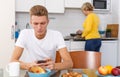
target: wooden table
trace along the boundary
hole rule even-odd
[[[89,77],[98,77],[96,74],[96,70],[90,69],[74,69],[71,71],[76,72],[80,72],[87,75]],[[67,73],[69,71],[67,70],[64,70],[60,71],[51,76],[52,77],[62,77],[60,76],[64,73]]]
[[[95,72],[96,72],[96,70],[88,69],[73,69],[74,72],[81,72],[87,75],[89,76],[87,77],[98,77]],[[61,77],[62,74],[68,72],[68,70],[60,70],[62,71],[58,71],[51,76],[49,77]],[[20,75],[20,77],[29,77],[25,70],[21,70]],[[2,77],[9,77],[7,72],[4,72],[4,76]]]

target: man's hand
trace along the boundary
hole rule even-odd
[[[22,65],[24,69],[29,70],[31,67],[39,65],[35,62],[31,62],[33,63],[21,63],[21,65]]]
[[[49,58],[45,59],[46,62],[42,63],[39,63],[38,65],[44,68],[50,69],[53,70],[54,68],[54,64],[55,64],[53,60]]]

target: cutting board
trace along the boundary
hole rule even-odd
[[[117,24],[107,24],[107,29],[111,29],[111,37],[113,37],[117,38],[118,36],[119,25]]]

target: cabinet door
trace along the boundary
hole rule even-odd
[[[10,60],[11,55],[13,50],[14,44],[14,39],[12,39],[13,37],[11,39],[11,30],[12,24],[14,27],[15,19],[15,0],[2,0],[0,3],[0,68],[4,68],[7,63],[8,65],[8,63]]]
[[[68,50],[69,52],[70,50],[70,41],[65,41],[66,46]]]
[[[64,13],[64,0],[46,0],[45,4],[47,5],[45,5],[48,10],[49,13]]]
[[[117,64],[117,59],[118,47],[117,49],[118,44],[117,41],[102,41],[102,46],[100,51],[102,52],[102,58],[101,62],[102,60],[102,65],[109,65],[107,64],[114,66],[118,65]]]
[[[30,8],[35,5],[41,5],[45,6],[48,10],[49,13],[64,13],[64,0],[16,0],[16,9],[15,7],[17,13],[18,12],[29,12]]]
[[[85,45],[85,41],[71,41],[70,46],[70,51],[71,51],[74,50],[72,51],[77,50],[84,50]]]
[[[30,8],[35,5],[43,5],[44,7],[45,3],[45,0],[15,0],[16,2],[16,9],[15,7],[17,13],[18,12],[29,12]]]
[[[80,7],[84,4],[82,3],[88,2],[92,3],[92,0],[65,0],[65,7],[68,8],[82,8]]]

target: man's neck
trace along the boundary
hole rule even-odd
[[[36,35],[37,39],[42,39],[46,36],[44,35],[39,35],[41,36],[37,36]]]
[[[46,32],[42,35],[36,35],[36,38],[39,39],[43,39],[45,37],[46,33]]]

